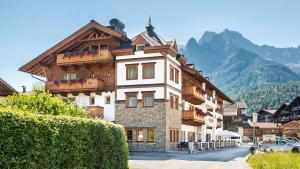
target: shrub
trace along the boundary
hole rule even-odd
[[[13,112],[10,110],[1,108],[0,111],[0,160],[0,168],[26,168],[37,169],[41,168],[45,169],[52,168],[70,169],[79,168],[94,169],[92,168],[103,169],[124,169],[128,168],[128,149],[125,137],[124,127],[108,122],[77,117],[44,115],[28,113],[24,113],[21,111]]]
[[[248,161],[253,168],[254,169],[299,169],[300,167],[300,158],[299,154],[289,153],[283,153],[276,152],[274,153],[262,153],[251,156],[250,157],[248,160]]]
[[[34,113],[42,114],[61,115],[65,115],[81,117],[85,117],[86,115],[85,110],[79,107],[72,103],[65,103],[61,98],[55,97],[54,98],[52,94],[44,92],[39,92],[35,91],[35,92],[23,94],[15,94],[11,96],[8,97],[2,104],[3,107],[18,110]]]

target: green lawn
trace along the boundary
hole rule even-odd
[[[267,153],[257,154],[252,156],[248,159],[248,163],[254,168],[252,169],[300,169],[300,154],[294,153],[281,153],[278,152],[274,153]]]

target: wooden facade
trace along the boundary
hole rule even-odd
[[[11,86],[1,78],[0,79],[0,97],[5,97],[9,95],[13,95],[11,94],[16,93],[18,92]]]

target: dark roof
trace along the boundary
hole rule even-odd
[[[0,96],[6,96],[10,95],[14,93],[17,93],[17,91],[11,86],[1,78],[0,79]]]
[[[288,105],[287,106],[285,109],[288,111],[292,111],[290,110],[294,107],[300,106],[300,96],[298,96]]]
[[[276,111],[273,116],[276,116],[277,115],[289,105],[289,103],[283,103]]]
[[[276,111],[276,109],[262,109],[257,112],[259,114],[269,114],[273,115]]]

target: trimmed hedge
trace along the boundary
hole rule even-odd
[[[47,168],[68,169],[82,168],[91,169],[128,169],[128,149],[125,137],[124,127],[103,121],[75,117],[43,115],[19,112],[12,112],[7,109],[0,109],[0,168],[14,168],[49,169]]]

